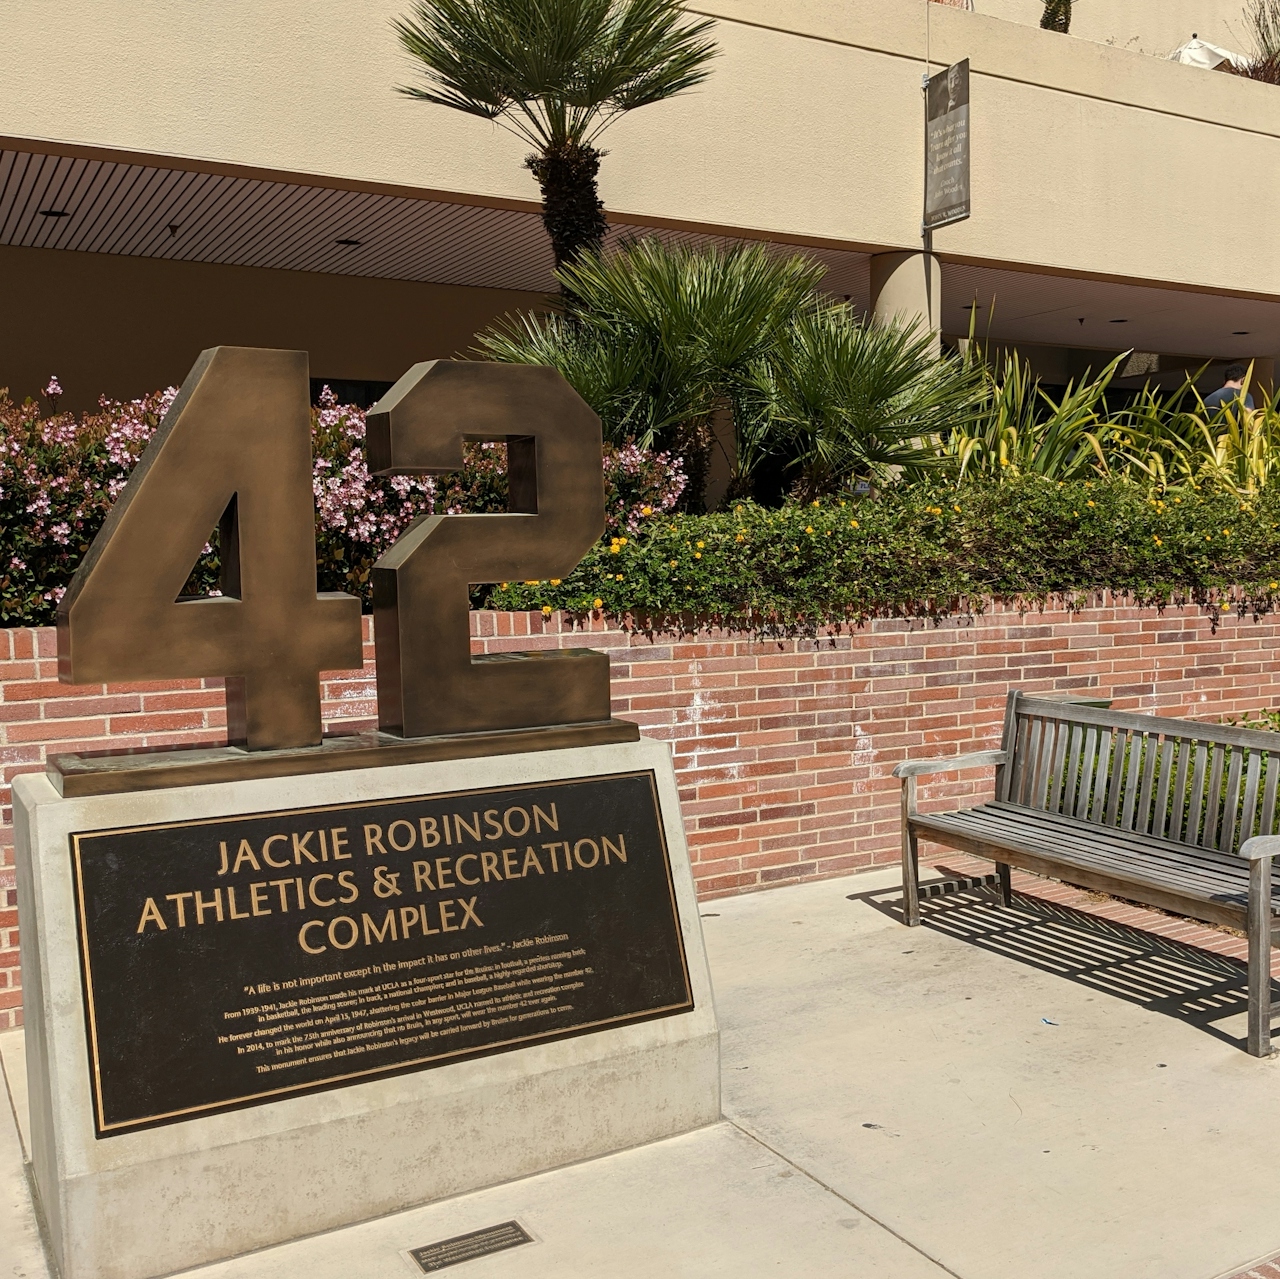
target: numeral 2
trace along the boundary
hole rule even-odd
[[[407,736],[502,730],[610,719],[608,655],[588,650],[559,650],[472,657],[469,625],[469,584],[567,576],[605,530],[600,420],[556,370],[542,367],[438,360],[413,366],[369,413],[367,443],[370,472],[381,474],[449,472],[462,467],[464,441],[505,441],[508,450],[509,514],[427,516],[413,523],[373,569],[379,720],[383,730]]]

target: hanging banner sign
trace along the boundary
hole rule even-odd
[[[924,226],[927,231],[970,217],[969,61],[965,59],[928,80],[926,92],[926,169]]]

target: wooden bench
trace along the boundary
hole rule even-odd
[[[997,874],[990,879],[1009,904],[1011,866],[1209,922],[1242,929],[1248,934],[1248,1051],[1255,1056],[1270,1056],[1270,1022],[1280,1005],[1271,1003],[1270,958],[1280,902],[1272,889],[1271,858],[1279,853],[1277,798],[1280,781],[1280,734],[1128,713],[1022,695],[1009,694],[1001,748],[948,759],[903,762],[892,771],[902,782],[902,846],[905,923],[920,924],[919,837],[995,861]],[[995,801],[959,811],[921,814],[916,807],[919,777],[995,765]],[[925,888],[945,890],[974,881],[951,881]]]

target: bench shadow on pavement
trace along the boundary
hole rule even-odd
[[[1214,1023],[1248,1012],[1247,971],[1241,962],[1166,938],[1014,892],[1013,905],[1004,908],[994,890],[976,886],[921,900],[922,926],[1004,957],[1195,1026],[1230,1045],[1244,1049],[1245,1037],[1228,1033]],[[863,902],[901,923],[901,891],[895,888],[848,895],[850,901]]]

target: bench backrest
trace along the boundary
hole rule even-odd
[[[1249,836],[1276,833],[1278,787],[1280,783],[1280,734],[1171,718],[1126,713],[1030,697],[1014,692],[1009,695],[1002,748],[1010,753],[1009,762],[997,771],[997,799],[1102,825],[1231,853]]]

